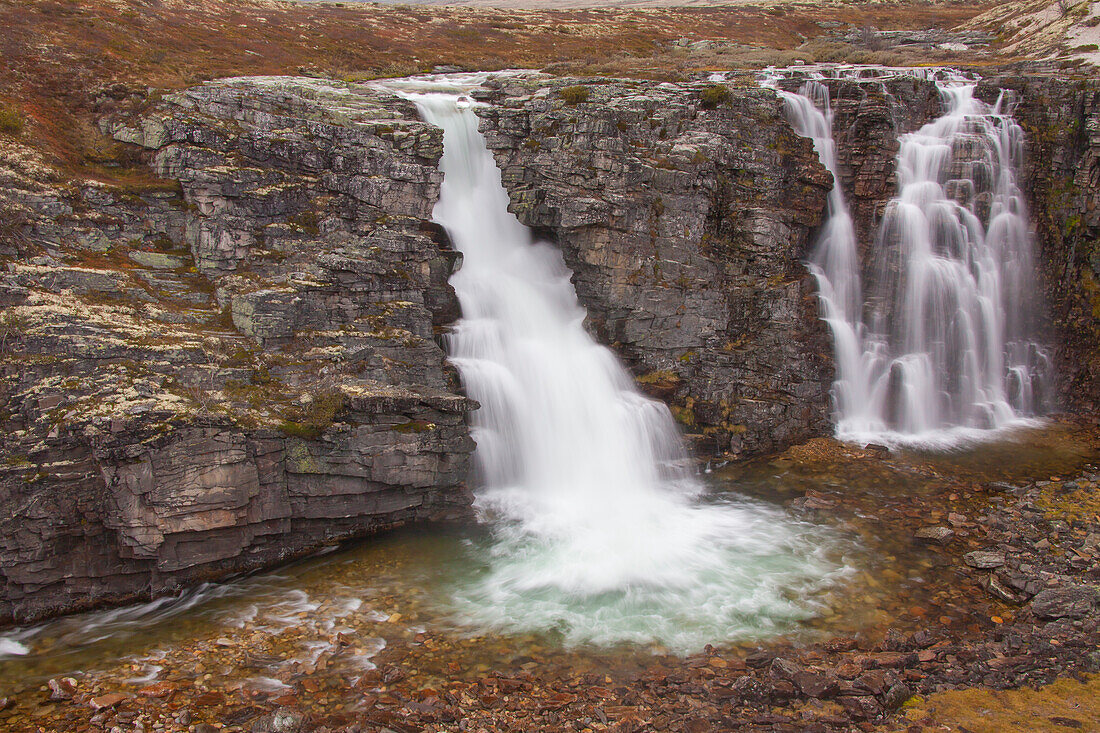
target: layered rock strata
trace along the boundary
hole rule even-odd
[[[462,396],[437,340],[459,311],[447,279],[457,260],[442,232],[429,221],[440,183],[441,133],[418,120],[413,105],[367,86],[307,79],[226,79],[150,101],[142,115],[104,121],[104,130],[159,174],[126,186],[55,181],[33,155],[0,149],[0,399],[0,621],[23,621],[61,611],[171,591],[184,584],[270,564],[330,542],[409,522],[467,512],[466,469],[472,445],[463,415],[476,406]],[[617,351],[649,393],[668,402],[701,455],[745,457],[830,432],[831,347],[803,261],[822,221],[830,179],[809,143],[789,129],[779,98],[747,75],[713,86],[523,75],[497,79],[480,93],[482,125],[519,218],[562,249],[593,332]],[[1067,407],[1094,410],[1100,389],[1100,264],[1098,91],[1095,84],[1031,75],[994,78],[979,90],[991,98],[1007,87],[1030,139],[1024,180],[1037,224]],[[933,84],[917,79],[831,81],[841,175],[864,249],[883,205],[893,195],[896,136],[934,118],[942,108]]]
[[[2,423],[0,478],[0,621],[24,621],[60,611],[172,591],[184,583],[270,564],[338,540],[409,522],[462,514],[470,502],[463,482],[472,447],[463,413],[476,406],[456,392],[435,332],[456,314],[453,293],[445,283],[455,258],[428,219],[438,193],[441,134],[418,120],[412,106],[384,93],[302,79],[240,79],[208,84],[166,98],[141,119],[103,123],[116,139],[141,147],[163,180],[125,188],[90,185],[71,193],[11,171],[4,193],[6,210],[20,213],[3,242]]]
[[[618,352],[646,390],[668,402],[701,451],[736,457],[777,449],[828,431],[828,389],[832,378],[829,342],[819,322],[813,284],[801,262],[821,220],[830,180],[808,141],[795,135],[785,120],[781,100],[749,77],[715,91],[706,84],[671,84],[605,79],[584,81],[535,76],[505,80],[480,97],[492,103],[481,110],[482,128],[501,168],[515,214],[561,248],[594,333]]]

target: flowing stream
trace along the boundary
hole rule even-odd
[[[916,131],[901,136],[897,164],[898,193],[888,205],[876,233],[867,271],[860,261],[855,230],[843,196],[832,129],[832,106],[822,72],[810,72],[797,92],[780,90],[789,119],[798,134],[811,138],[823,164],[834,176],[827,221],[807,264],[817,280],[822,311],[834,338],[837,372],[833,390],[838,436],[847,440],[946,446],[981,437],[990,431],[1020,425],[1048,410],[1052,361],[1040,337],[1043,310],[1035,272],[1035,255],[1026,206],[1015,176],[1024,154],[1021,127],[1002,108],[1002,100],[991,106],[974,97],[977,83],[947,70],[853,69],[831,69],[830,74],[853,78],[881,77],[899,73],[934,79],[946,107],[945,114]],[[784,72],[771,72],[764,83],[777,88]],[[865,288],[860,271],[869,272],[870,281]]]

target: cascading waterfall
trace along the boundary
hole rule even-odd
[[[948,111],[916,132],[901,136],[897,160],[898,194],[888,205],[875,239],[866,298],[862,295],[856,238],[839,183],[828,92],[819,71],[796,93],[781,91],[789,118],[797,133],[812,138],[822,161],[837,181],[830,196],[828,221],[808,263],[818,282],[822,311],[835,341],[837,374],[834,391],[838,436],[849,440],[944,445],[980,437],[989,430],[1021,424],[1048,409],[1051,358],[1040,340],[1041,314],[1028,214],[1015,174],[1022,159],[1023,137],[1019,125],[997,104],[991,106],[975,98],[976,83],[946,71],[876,69],[875,74],[907,73],[935,79]],[[862,79],[868,69],[832,71]],[[771,72],[764,83],[777,87],[779,72]]]
[[[559,250],[539,241],[510,213],[499,171],[479,131],[472,103],[455,93],[424,93],[431,81],[403,87],[427,121],[444,130],[443,185],[433,216],[447,230],[464,263],[451,279],[464,313],[448,339],[449,353],[470,395],[482,404],[471,420],[480,484],[475,503],[491,526],[491,537],[481,549],[489,558],[479,575],[456,584],[453,603],[460,621],[512,631],[557,630],[567,642],[657,642],[681,649],[779,629],[816,612],[811,596],[846,572],[825,557],[835,543],[823,530],[795,522],[764,504],[703,496],[667,406],[644,397],[611,351],[597,344],[583,327],[585,312],[579,304]]]
[[[797,134],[811,139],[822,163],[833,176],[834,184],[828,195],[826,221],[807,264],[817,283],[822,313],[833,337],[837,377],[832,387],[836,413],[841,417],[859,414],[869,402],[868,387],[864,366],[862,313],[863,303],[859,256],[855,228],[839,182],[836,147],[832,132],[833,118],[828,87],[819,80],[811,78],[804,82],[797,93],[776,89],[784,101],[787,116]],[[769,80],[770,87],[778,80]]]

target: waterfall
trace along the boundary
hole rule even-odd
[[[838,179],[829,91],[819,70],[796,93],[780,90],[789,119],[798,134],[811,138],[823,164],[834,176],[827,221],[807,263],[818,284],[822,313],[834,338],[837,374],[833,389],[838,436],[850,440],[942,445],[979,437],[986,431],[1020,424],[1048,409],[1052,361],[1040,337],[1043,308],[1038,294],[1033,243],[1026,206],[1015,176],[1023,156],[1023,134],[1018,124],[1002,110],[1002,101],[990,106],[974,97],[976,82],[946,71],[872,69],[874,76],[903,73],[934,79],[947,109],[940,118],[901,138],[897,161],[898,195],[890,201],[875,236],[865,296],[856,239]],[[867,68],[831,72],[866,79]],[[764,84],[777,87],[780,73],[771,71]]]
[[[833,176],[834,184],[828,195],[826,221],[806,265],[817,282],[822,314],[833,336],[836,374],[832,392],[836,411],[842,420],[861,413],[869,403],[868,384],[864,362],[862,317],[863,301],[859,258],[855,228],[839,182],[836,147],[832,132],[833,118],[828,87],[816,78],[805,81],[797,93],[776,89],[784,101],[786,113],[796,133],[811,139],[822,163]]]
[[[429,92],[432,81],[405,84],[403,94],[416,103],[424,120],[444,130],[443,185],[432,217],[447,230],[464,261],[451,280],[463,312],[446,343],[468,393],[482,405],[471,417],[477,477],[476,506],[491,532],[484,572],[453,592],[461,621],[508,630],[558,630],[568,642],[658,641],[686,649],[771,628],[814,614],[810,594],[834,581],[842,570],[824,558],[831,541],[764,504],[705,496],[667,406],[642,395],[612,352],[591,338],[560,250],[539,241],[510,212],[498,168],[479,131],[474,103],[457,93]]]

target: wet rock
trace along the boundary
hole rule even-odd
[[[882,698],[882,706],[884,710],[889,711],[898,710],[912,695],[912,690],[906,685],[900,682],[891,686]]]
[[[843,708],[848,715],[857,720],[864,720],[876,717],[881,711],[881,707],[875,698],[867,696],[843,696],[835,699]]]
[[[794,675],[800,671],[800,667],[792,661],[781,657],[776,657],[771,663],[769,667],[769,675],[775,678],[789,680],[793,679]]]
[[[591,329],[614,348],[641,382],[669,395],[677,418],[708,438],[698,449],[741,456],[776,450],[828,431],[828,392],[832,378],[827,331],[822,328],[811,282],[799,261],[810,246],[831,181],[806,139],[791,135],[778,98],[751,85],[730,88],[730,97],[717,110],[700,109],[700,84],[641,85],[623,79],[589,87],[593,97],[584,107],[561,104],[556,90],[580,80],[536,76],[489,94],[492,105],[480,112],[487,143],[497,159],[513,210],[522,222],[548,233],[573,271],[578,298],[586,308]],[[800,193],[796,198],[780,193],[787,187]]]
[[[869,663],[872,668],[899,669],[903,668],[911,664],[915,659],[916,655],[908,652],[879,652],[881,653],[868,654],[865,658]]]
[[[839,678],[846,680],[852,680],[859,676],[862,672],[862,666],[853,662],[847,661],[838,666],[836,670],[836,673]]]
[[[823,699],[835,696],[838,690],[838,684],[836,679],[828,674],[808,671],[800,671],[793,675],[792,680],[801,693],[809,697]]]
[[[122,693],[109,693],[97,697],[93,697],[89,702],[89,706],[94,710],[102,710],[114,707],[126,700],[130,699],[129,695]]]
[[[942,545],[946,544],[954,538],[956,533],[952,529],[942,526],[927,526],[916,531],[914,536],[918,539],[931,543]]]
[[[983,551],[974,551],[964,555],[964,561],[968,566],[978,569],[991,569],[1003,566],[1005,563],[1005,557],[1003,553]]]
[[[1001,600],[1011,603],[1020,603],[1026,597],[1015,591],[1007,584],[1003,578],[997,575],[989,575],[982,579],[982,585],[987,591],[991,595]]]
[[[1097,589],[1088,587],[1065,588],[1047,589],[1038,593],[1032,600],[1029,606],[1036,616],[1043,619],[1082,618],[1091,613],[1096,606],[1098,598]]]
[[[881,670],[871,670],[862,674],[853,681],[853,688],[857,690],[861,690],[876,696],[882,695],[888,688],[886,673]]]
[[[266,714],[255,720],[251,726],[251,733],[300,733],[305,728],[306,718],[302,713],[287,709],[280,709],[270,713]]]
[[[49,691],[49,699],[52,701],[62,701],[71,699],[77,690],[77,682],[73,677],[51,678],[47,684]]]
[[[169,682],[161,681],[139,689],[138,694],[143,697],[154,698],[162,698],[167,697],[173,693],[176,689],[175,685]]]
[[[760,702],[768,700],[770,696],[771,688],[767,683],[756,678],[750,675],[745,675],[736,679],[731,687],[735,696],[749,703]]]

